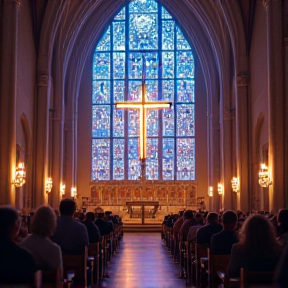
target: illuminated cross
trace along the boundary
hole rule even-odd
[[[140,148],[140,159],[141,161],[146,159],[146,111],[149,109],[154,109],[169,108],[172,106],[172,102],[164,101],[150,101],[146,102],[145,99],[146,92],[145,75],[146,66],[144,54],[142,57],[143,66],[142,73],[142,89],[141,98],[139,102],[117,102],[116,105],[116,109],[139,109],[140,113]]]

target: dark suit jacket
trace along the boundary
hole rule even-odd
[[[95,224],[99,229],[99,233],[100,231],[101,236],[109,234],[112,230],[113,232],[113,227],[111,231],[111,225],[107,223],[104,219],[99,218],[97,219],[96,219],[94,223],[95,223]]]
[[[7,238],[2,238],[0,241],[0,285],[2,288],[2,284],[34,284],[34,275],[36,271],[36,264],[34,259],[32,255],[26,250],[20,247],[13,242]]]
[[[223,226],[217,223],[213,224],[209,224],[202,227],[197,231],[196,238],[196,243],[203,244],[207,244],[208,247],[210,247],[211,241],[212,236],[215,234],[220,232],[223,228]]]
[[[223,229],[222,231],[218,233],[213,235],[211,241],[211,252],[212,254],[216,254],[227,255],[231,253],[231,249],[233,244],[238,243],[238,239],[237,234],[234,230],[225,230]]]
[[[95,222],[89,221],[83,221],[82,223],[86,226],[89,238],[89,243],[95,243],[101,241],[102,236],[101,238],[100,232],[98,228],[94,223]]]

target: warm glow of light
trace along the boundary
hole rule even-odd
[[[71,195],[72,197],[76,197],[77,195],[77,191],[76,187],[72,187],[71,190]]]
[[[265,188],[270,186],[271,184],[272,186],[272,181],[270,179],[270,175],[268,167],[264,164],[266,163],[262,163],[261,166],[261,168],[258,175],[259,176],[259,180],[258,181],[260,185],[260,186]]]
[[[25,163],[19,163],[17,168],[16,169],[14,178],[12,182],[12,184],[16,187],[20,187],[24,185],[26,181],[26,170],[24,164]]]
[[[145,159],[146,157],[146,111],[149,109],[171,108],[173,102],[157,101],[146,102],[142,99],[145,99],[144,94],[146,90],[142,84],[142,91],[144,91],[140,104],[139,102],[117,102],[116,105],[116,109],[139,109],[140,115],[140,136],[139,151],[140,159]]]
[[[211,197],[213,196],[213,188],[211,185],[208,190],[208,196]]]
[[[52,189],[53,183],[52,179],[50,176],[48,179],[47,177],[46,183],[46,187],[45,188],[47,193],[50,193]]]
[[[233,177],[231,181],[232,188],[233,192],[237,193],[238,191],[239,193],[239,182],[237,177]]]
[[[218,183],[218,194],[221,195],[224,193],[224,188],[222,184],[220,183]]]
[[[65,187],[66,187],[64,183],[63,185],[61,181],[60,186],[60,194],[63,195],[65,194]]]

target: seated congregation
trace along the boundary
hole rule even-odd
[[[17,287],[24,285],[28,287],[85,287],[98,283],[102,278],[109,277],[106,269],[111,258],[117,252],[122,235],[122,228],[123,224],[120,217],[109,211],[105,212],[99,208],[96,213],[90,212],[84,213],[76,211],[76,203],[70,199],[65,199],[60,202],[59,211],[55,211],[48,205],[39,206],[30,216],[22,216],[11,206],[0,206],[0,287],[13,284]]]
[[[162,239],[173,257],[173,261],[178,265],[178,277],[184,279],[187,286],[198,287],[222,287],[226,288],[251,287],[250,282],[259,287],[288,287],[288,209],[282,209],[276,214],[262,212],[244,213],[240,211],[235,212],[230,210],[219,213],[188,210],[181,211],[177,214],[165,215],[162,227]]]

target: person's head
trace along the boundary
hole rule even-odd
[[[73,216],[75,211],[76,211],[76,203],[71,199],[62,199],[60,203],[59,209],[61,216]]]
[[[193,219],[193,211],[192,210],[188,210],[184,212],[183,216],[185,220],[192,219]]]
[[[49,237],[53,235],[55,231],[57,223],[56,220],[57,217],[54,210],[49,206],[47,205],[43,205],[39,207],[36,210],[31,223],[31,230],[32,234],[35,234],[40,235],[45,237]]]
[[[95,221],[95,214],[92,212],[87,212],[85,216],[85,220],[87,221],[91,221],[91,222]]]
[[[85,216],[84,212],[79,212],[78,214],[78,218],[80,221],[84,221],[85,217]]]
[[[218,213],[214,212],[209,212],[206,219],[206,223],[209,224],[214,224],[218,222]]]
[[[288,209],[282,209],[280,210],[279,211],[277,217],[277,221],[279,227],[280,225],[281,231],[282,233],[287,232],[288,232]]]
[[[238,219],[237,215],[234,211],[230,210],[228,210],[224,212],[222,216],[222,222],[224,229],[235,229]]]
[[[18,212],[12,207],[7,205],[2,205],[4,206],[0,206],[0,238],[4,238],[3,237],[7,238],[14,239],[17,235],[21,226],[21,218]]]
[[[203,217],[201,213],[196,213],[195,218],[196,223],[202,225],[203,225]]]
[[[280,248],[276,240],[276,234],[275,230],[269,220],[265,216],[258,214],[251,214],[244,222],[241,231],[240,243],[245,248],[243,249],[248,250],[258,255],[262,253],[271,254],[276,250]]]
[[[103,219],[105,214],[103,212],[99,212],[98,214],[97,212],[97,218],[102,219]]]

